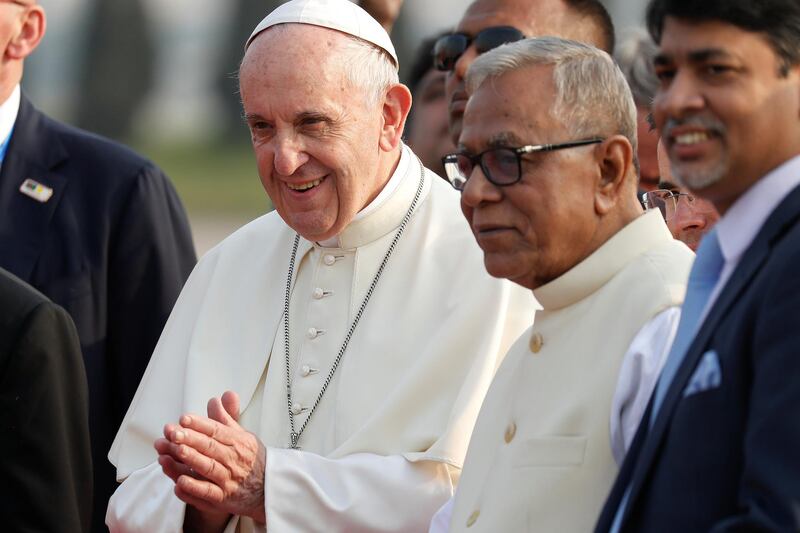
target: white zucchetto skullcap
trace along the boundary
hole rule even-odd
[[[388,34],[382,26],[371,16],[359,6],[348,0],[291,0],[278,7],[263,19],[257,26],[248,39],[245,45],[245,51],[257,35],[268,28],[278,24],[291,23],[308,24],[333,29],[357,37],[374,45],[386,51],[394,61],[395,67],[399,64],[394,47]]]

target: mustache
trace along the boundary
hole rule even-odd
[[[680,119],[672,118],[667,119],[661,130],[662,136],[667,137],[671,135],[673,129],[680,127],[696,127],[704,129],[718,135],[724,135],[726,132],[726,127],[720,120],[714,117],[706,115],[694,115],[689,117]]]

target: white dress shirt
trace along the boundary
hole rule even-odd
[[[725,261],[719,280],[706,305],[702,317],[704,319],[739,263],[743,254],[751,244],[769,216],[786,196],[800,184],[800,156],[795,156],[774,169],[749,188],[728,210],[717,222],[716,228],[721,250]]]

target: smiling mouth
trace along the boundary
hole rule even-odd
[[[673,137],[673,141],[674,145],[679,146],[690,146],[698,144],[710,140],[710,135],[706,132],[690,132],[677,135]]]
[[[314,188],[324,181],[325,177],[318,179],[303,183],[286,183],[286,185],[289,189],[300,192],[304,192]]]

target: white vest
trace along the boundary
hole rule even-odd
[[[586,259],[561,276],[533,292],[544,309],[536,314],[536,323],[514,344],[494,379],[481,410],[470,444],[455,502],[450,532],[506,532],[583,533],[591,531],[618,469],[611,453],[609,422],[610,408],[622,359],[639,329],[659,312],[682,302],[693,255],[685,245],[673,239],[657,211],[643,215],[625,227]]]

